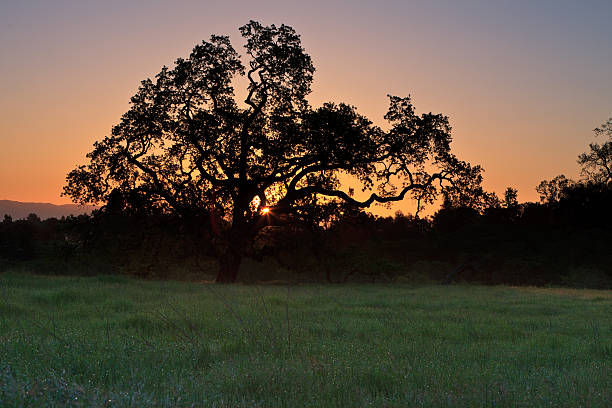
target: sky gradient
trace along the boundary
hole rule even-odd
[[[127,1],[50,1],[4,0],[0,5],[0,199],[62,203],[70,201],[59,196],[67,172],[79,164],[84,164],[94,141],[102,139],[119,120],[141,80],[156,74],[163,65],[171,65],[177,57],[186,57],[194,45],[212,34],[229,34],[237,51],[243,48],[237,28],[254,18],[264,24],[287,24],[296,28],[317,69],[310,101],[315,106],[327,101],[348,102],[381,126],[388,104],[386,94],[412,96],[417,112],[443,113],[450,118],[454,138],[453,149],[460,158],[485,167],[485,187],[501,194],[508,185],[519,189],[519,201],[538,201],[534,188],[540,181],[563,173],[570,177],[578,177],[577,155],[587,150],[589,142],[596,141],[592,130],[612,115],[612,1],[600,1],[360,1],[256,2],[234,1]],[[406,204],[393,207],[408,210]]]

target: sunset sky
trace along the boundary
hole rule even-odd
[[[382,125],[387,105],[386,93],[402,96],[410,94],[418,112],[445,113],[453,126],[454,150],[460,158],[485,167],[485,187],[501,194],[508,185],[519,189],[519,201],[537,201],[536,184],[564,172],[568,177],[578,177],[577,155],[588,149],[588,143],[596,141],[592,130],[612,115],[612,0],[469,1],[255,1],[119,1],[3,0],[0,4],[0,199],[62,203],[70,201],[59,196],[67,171],[84,162],[93,142],[105,136],[128,108],[128,103],[142,79],[155,75],[163,65],[171,65],[177,57],[186,57],[194,45],[212,34],[229,34],[237,50],[243,47],[237,28],[253,19],[265,24],[289,24],[297,30],[317,69],[310,101],[315,106],[327,101],[346,102],[356,106],[360,112]]]

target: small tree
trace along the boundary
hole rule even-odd
[[[510,209],[514,209],[518,207],[519,207],[518,196],[518,190],[514,188],[508,186],[504,193],[504,201],[503,203],[505,208]]]
[[[109,135],[95,144],[87,165],[79,166],[68,174],[64,194],[81,203],[105,204],[113,194],[135,198],[136,202],[192,220],[212,215],[220,265],[217,282],[236,281],[239,266],[247,248],[258,232],[272,221],[279,222],[314,212],[335,201],[363,209],[375,203],[388,203],[412,196],[420,205],[433,202],[440,190],[466,190],[480,183],[480,168],[459,160],[450,151],[451,134],[447,117],[440,114],[415,114],[410,98],[390,97],[389,109],[385,117],[389,124],[388,131],[376,126],[351,105],[327,103],[317,108],[311,107],[306,98],[310,91],[314,68],[295,31],[289,26],[265,26],[252,21],[239,29],[246,42],[246,67],[226,36],[213,36],[195,47],[188,59],[179,58],[172,69],[164,67],[155,78],[143,81],[128,110]],[[370,194],[361,201],[340,183],[343,176],[351,176]],[[243,105],[236,101],[232,80],[245,74],[249,84]]]
[[[552,203],[557,202],[564,197],[568,189],[575,184],[571,179],[567,179],[564,175],[559,175],[549,181],[547,180],[542,180],[538,186],[536,186],[536,191],[540,194],[540,202],[549,204]]]
[[[609,118],[601,127],[594,129],[596,136],[602,136],[608,139],[601,144],[593,143],[589,145],[591,151],[581,154],[578,159],[578,163],[582,166],[582,174],[585,178],[587,182],[604,183],[612,182],[612,118]]]

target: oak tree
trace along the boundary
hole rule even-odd
[[[195,46],[189,57],[178,59],[172,68],[163,67],[154,79],[145,79],[131,100],[131,106],[108,136],[94,144],[93,150],[87,155],[88,163],[77,167],[68,174],[64,194],[81,203],[103,204],[118,194],[135,197],[140,204],[190,220],[197,214],[212,217],[220,265],[217,282],[232,282],[236,280],[241,260],[258,232],[273,221],[282,222],[334,202],[361,208],[411,197],[420,205],[433,202],[440,192],[467,190],[480,183],[481,168],[460,160],[450,151],[451,131],[447,116],[432,113],[416,114],[410,98],[390,96],[385,128],[377,126],[348,103],[328,103],[312,108],[307,99],[315,71],[310,57],[302,47],[299,35],[288,25],[265,25],[252,21],[239,29],[245,41],[245,55],[241,56],[232,46],[228,36],[215,36]],[[237,98],[233,87],[242,75],[247,85],[243,102]],[[351,178],[364,189],[359,197],[342,181]]]

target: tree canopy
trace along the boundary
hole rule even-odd
[[[302,47],[299,35],[289,26],[264,25],[251,21],[239,29],[246,42],[243,57],[233,48],[228,37],[215,35],[195,46],[189,57],[178,59],[172,68],[165,67],[152,79],[145,79],[131,100],[131,106],[108,136],[95,143],[86,163],[68,173],[64,194],[81,203],[105,204],[114,196],[126,197],[126,204],[179,215],[186,218],[204,214],[223,221],[215,233],[219,235],[221,268],[217,280],[221,282],[235,281],[243,253],[257,233],[273,220],[286,220],[304,215],[332,202],[362,208],[412,197],[420,206],[433,202],[439,193],[462,194],[479,189],[481,168],[460,160],[451,152],[451,128],[447,117],[441,114],[417,114],[409,97],[390,96],[385,128],[376,125],[349,104],[326,103],[319,107],[312,107],[307,100],[315,70],[310,57]],[[248,80],[245,99],[240,103],[232,87],[241,75]],[[341,180],[351,175],[367,194],[360,200]]]
[[[555,203],[562,199],[565,195],[568,189],[575,185],[574,181],[561,174],[550,180],[542,180],[538,186],[535,187],[540,196],[540,201],[543,203]]]
[[[601,136],[609,139],[600,144],[592,142],[589,146],[591,151],[581,154],[578,159],[578,163],[582,166],[582,175],[589,181],[597,183],[607,183],[612,181],[612,116],[602,125],[594,130],[596,136]]]

